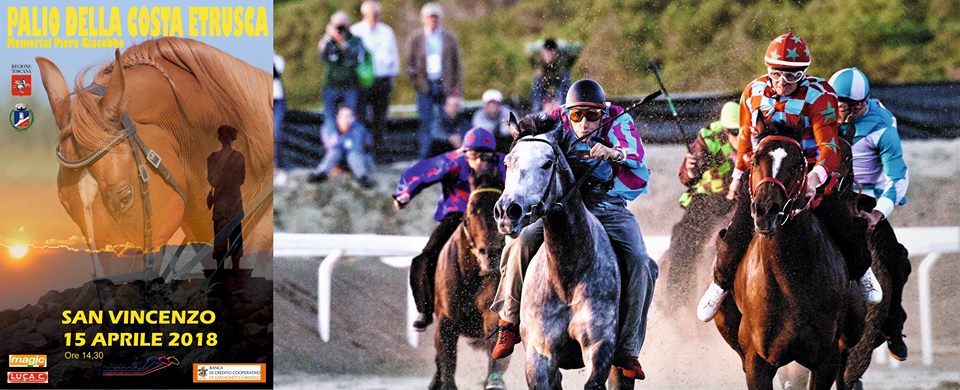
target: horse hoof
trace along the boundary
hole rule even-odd
[[[485,390],[505,390],[506,386],[502,378],[502,374],[495,372],[489,374],[486,381]]]

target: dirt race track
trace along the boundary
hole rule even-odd
[[[340,264],[334,276],[331,341],[323,344],[317,332],[316,299],[318,259],[277,259],[275,265],[275,386],[284,389],[426,389],[434,370],[433,325],[420,338],[419,348],[408,347],[405,340],[405,301],[406,270],[390,267],[372,259],[358,259]],[[692,307],[681,310],[675,317],[666,318],[658,306],[665,297],[659,288],[640,360],[649,378],[636,388],[667,389],[737,389],[745,386],[738,356],[721,339],[713,324],[700,323],[694,319]],[[910,350],[910,359],[894,368],[874,362],[864,379],[866,389],[960,389],[960,304],[956,288],[960,283],[960,254],[942,256],[932,275],[933,293],[934,364],[928,368],[921,363],[920,339],[916,271],[922,256],[911,257],[914,271],[904,293],[905,308],[909,317],[904,331]],[[957,225],[956,174],[960,173],[960,141],[914,142],[905,147],[911,178],[910,204],[892,217],[897,226]],[[631,206],[646,234],[668,234],[670,225],[679,218],[678,214],[660,215],[661,207],[649,207],[650,203],[674,208],[679,189],[670,187]],[[461,341],[456,383],[463,389],[482,388],[486,365],[486,357]],[[521,347],[515,354],[505,377],[509,388],[525,388]],[[564,388],[581,388],[586,375],[583,370],[564,372]],[[674,181],[674,164],[665,157],[661,163],[670,169],[655,170],[656,179]],[[681,149],[671,146],[653,146],[648,156],[682,154]],[[709,263],[700,266],[701,291]],[[303,231],[290,222],[286,231]],[[380,183],[384,193],[390,184]],[[292,206],[286,215],[297,214]]]

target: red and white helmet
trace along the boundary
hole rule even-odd
[[[765,53],[764,61],[767,66],[773,68],[802,68],[810,66],[811,61],[811,57],[809,49],[806,43],[799,37],[791,33],[787,33],[778,37],[771,41]]]

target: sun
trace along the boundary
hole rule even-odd
[[[26,255],[28,251],[28,247],[26,245],[22,245],[16,244],[17,245],[12,245],[8,247],[8,251],[10,255],[14,258],[18,259],[22,258]]]

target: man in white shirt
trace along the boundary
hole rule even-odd
[[[380,21],[381,8],[378,2],[374,0],[366,0],[361,5],[362,20],[350,27],[351,33],[360,38],[368,51],[373,55],[375,80],[371,88],[361,89],[357,109],[357,116],[370,131],[373,138],[373,146],[375,153],[383,146],[383,135],[386,129],[386,121],[390,98],[394,84],[394,78],[399,72],[399,57],[395,34],[392,28]]]

